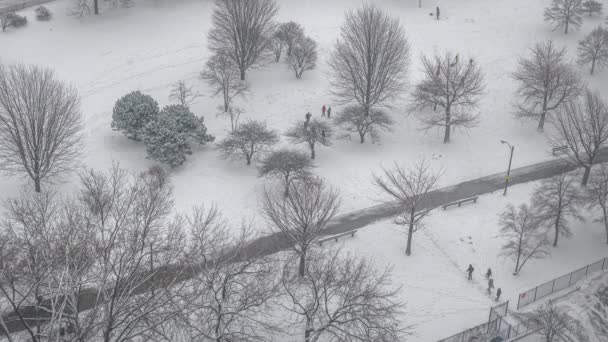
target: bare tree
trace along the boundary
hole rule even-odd
[[[585,169],[582,181],[583,187],[587,184],[592,165],[595,163],[602,147],[608,139],[608,108],[599,93],[586,89],[584,93],[579,100],[568,103],[561,108],[556,118],[554,125],[556,129],[556,133],[550,138],[550,142],[554,147],[561,146],[567,146],[568,148],[565,153],[566,158],[571,162],[583,167]]]
[[[565,60],[566,48],[557,49],[551,40],[543,44],[537,44],[531,50],[531,56],[527,58],[519,58],[518,69],[511,75],[519,85],[516,93],[522,98],[522,103],[516,106],[516,115],[525,118],[539,118],[538,130],[543,131],[546,116],[557,109],[563,104],[573,100],[579,95],[581,87],[578,77]]]
[[[282,43],[286,47],[287,51],[286,50],[287,57],[291,57],[292,50],[297,41],[304,37],[304,31],[301,25],[295,22],[291,21],[289,22],[283,23],[278,27],[276,32],[276,36]]]
[[[553,23],[555,29],[560,28],[564,28],[564,33],[567,34],[570,24],[576,28],[579,28],[582,23],[583,6],[582,5],[583,0],[553,0],[550,6],[545,9],[544,14],[545,21],[549,21]]]
[[[315,159],[316,155],[316,145],[320,144],[324,146],[331,146],[332,142],[333,130],[331,126],[325,121],[317,119],[313,119],[302,125],[298,123],[288,130],[285,134],[293,143],[307,143],[311,153],[311,159]]]
[[[517,210],[513,205],[507,206],[506,210],[501,214],[499,223],[501,227],[500,234],[506,241],[502,247],[501,255],[515,259],[515,264],[514,275],[518,274],[527,262],[531,259],[540,259],[546,257],[549,253],[548,247],[549,245],[545,232],[540,231],[538,219],[535,217],[526,204],[521,204]]]
[[[298,180],[291,182],[289,190],[285,197],[285,191],[276,189],[265,189],[262,204],[262,214],[277,232],[285,235],[293,243],[292,247],[299,258],[299,276],[304,277],[306,268],[307,254],[318,240],[329,222],[337,213],[340,202],[338,191],[327,186],[322,179],[314,179]]]
[[[569,314],[567,309],[557,307],[551,300],[546,304],[542,304],[532,312],[519,314],[521,319],[527,321],[530,325],[538,328],[538,334],[544,337],[543,340],[546,342],[556,342],[564,340],[586,342],[588,338],[584,327],[579,320]]]
[[[584,40],[579,41],[578,52],[578,62],[580,65],[591,64],[590,73],[592,76],[596,68],[600,70],[604,67],[608,65],[608,30],[603,28],[602,26],[598,26],[583,39]]]
[[[378,130],[391,131],[391,127],[394,123],[390,116],[383,110],[379,109],[372,109],[366,114],[364,107],[357,105],[349,105],[335,116],[334,123],[348,132],[358,133],[360,138],[360,142],[362,145],[365,141],[365,136],[369,134],[373,141],[379,139],[378,134]]]
[[[441,173],[434,172],[426,161],[424,160],[418,162],[407,170],[395,163],[392,168],[383,168],[382,175],[373,175],[373,183],[393,199],[397,201],[397,205],[401,208],[401,212],[395,219],[395,223],[403,226],[407,226],[407,236],[406,255],[411,255],[413,236],[415,232],[424,227],[422,221],[430,212],[433,208],[429,202],[429,194],[433,191]]]
[[[265,58],[266,53],[270,47],[271,39],[274,33],[274,25],[273,20],[278,10],[276,3],[272,0],[215,0],[215,8],[212,15],[212,22],[213,26],[208,35],[209,47],[211,51],[218,55],[225,55],[234,62],[239,71],[241,80],[245,80],[246,71],[262,62]]]
[[[41,192],[41,183],[49,178],[73,170],[82,147],[81,138],[81,123],[80,102],[75,89],[55,79],[53,71],[33,66],[13,65],[8,67],[0,66],[0,156],[2,169],[27,174],[34,183],[36,192]]]
[[[215,95],[222,94],[223,100],[223,108],[224,112],[228,112],[230,110],[232,101],[237,97],[245,94],[248,89],[248,84],[240,79],[238,67],[228,55],[221,53],[219,53],[212,56],[206,63],[206,68],[201,74],[202,78],[211,86]]]
[[[586,195],[587,206],[590,208],[597,208],[601,209],[602,216],[594,221],[603,223],[606,233],[606,242],[608,245],[608,167],[604,164],[602,164],[596,174],[590,179],[590,183]]]
[[[330,251],[322,256],[317,253],[306,266],[304,275],[297,276],[289,262],[285,265],[282,278],[283,287],[290,304],[283,304],[291,314],[290,326],[300,329],[304,328],[304,342],[315,342],[323,340],[350,341],[404,341],[405,336],[410,334],[409,327],[405,327],[401,315],[405,305],[397,299],[400,289],[391,282],[391,267],[377,271],[374,266],[365,260],[351,255],[341,256],[339,251]]]
[[[308,37],[302,37],[296,41],[292,48],[291,52],[288,56],[288,63],[295,73],[296,78],[300,79],[304,71],[311,70],[316,67],[317,57],[317,43],[312,39]]]
[[[259,175],[262,177],[280,177],[283,181],[285,189],[285,196],[289,196],[289,189],[292,181],[300,179],[300,180],[312,177],[312,173],[311,171],[314,166],[310,158],[304,153],[296,150],[284,149],[280,149],[269,154],[262,162],[262,164],[259,169]]]
[[[458,54],[454,57],[451,53],[447,53],[443,56],[435,55],[432,59],[425,56],[422,57],[423,69],[423,79],[418,83],[413,91],[411,109],[417,111],[433,108],[433,112],[439,107],[444,109],[444,113],[437,115],[430,113],[424,113],[419,117],[425,129],[436,127],[444,127],[444,143],[448,143],[450,139],[450,132],[453,127],[462,127],[466,129],[476,126],[478,122],[478,115],[470,112],[477,107],[479,101],[485,90],[483,75],[476,61],[471,58],[467,61],[461,60]]]
[[[371,5],[366,5],[355,11],[347,11],[346,16],[346,21],[341,30],[340,36],[328,62],[331,69],[331,77],[330,81],[332,92],[343,105],[354,101],[363,106],[367,116],[371,107],[385,105],[389,101],[401,96],[405,89],[409,64],[410,47],[403,28],[396,17],[392,17]]]
[[[201,97],[201,94],[193,90],[192,86],[188,86],[184,81],[181,80],[173,84],[169,97],[169,99],[176,102],[184,107],[188,107],[196,98]]]
[[[565,174],[561,174],[556,176],[543,180],[540,185],[536,188],[532,196],[532,202],[534,210],[541,222],[548,225],[549,229],[553,228],[554,232],[553,247],[557,246],[559,236],[570,237],[572,233],[567,221],[569,217],[582,220],[583,218],[578,209],[579,204],[581,204],[581,196],[579,192],[572,183],[573,178]]]
[[[603,10],[603,5],[602,3],[595,0],[587,0],[582,3],[582,11],[587,14],[588,14],[589,17],[593,16],[593,14],[601,15]]]
[[[277,36],[278,32],[272,37],[270,45],[275,58],[275,62],[279,62],[281,57],[284,46],[284,42]]]
[[[217,147],[223,158],[244,158],[249,166],[252,160],[257,154],[265,152],[272,146],[277,143],[279,139],[276,131],[268,129],[264,122],[249,120],[241,125],[234,131],[230,132],[226,138],[219,143]]]
[[[184,298],[187,303],[184,311],[182,324],[189,332],[189,341],[266,341],[265,331],[275,329],[269,320],[273,305],[273,301],[278,295],[279,280],[277,276],[276,263],[271,256],[248,255],[243,252],[251,237],[251,227],[245,224],[237,236],[229,232],[218,211],[213,208],[206,213],[203,209],[199,208],[185,220],[192,237],[188,256],[198,270],[195,277],[191,280]]]
[[[229,118],[230,119],[231,127],[231,132],[235,132],[238,129],[240,121],[241,116],[244,112],[240,107],[232,106],[231,105],[225,113],[221,107],[220,110],[217,116],[224,116]]]

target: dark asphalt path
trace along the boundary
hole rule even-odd
[[[436,190],[430,194],[427,207],[438,207],[444,204],[461,199],[489,193],[503,189],[506,173],[500,173],[464,182],[453,186]],[[399,206],[391,203],[378,205],[338,216],[327,226],[326,235],[333,235],[359,229],[375,222],[393,217],[399,213]],[[560,158],[551,160],[511,170],[510,185],[520,184],[550,177],[577,169],[577,167]],[[281,234],[275,233],[252,241],[243,251],[247,255],[268,255],[290,248],[290,240]],[[179,274],[182,279],[188,279],[195,273],[194,269],[201,269],[192,265],[176,265],[164,271],[170,274]],[[97,290],[89,289],[82,297],[79,311],[83,311],[91,308],[96,304]],[[10,332],[24,330],[23,326],[10,315],[4,317]],[[604,148],[598,157],[596,163],[603,163],[608,161],[608,148]]]

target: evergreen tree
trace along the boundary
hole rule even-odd
[[[153,98],[138,91],[134,91],[124,96],[117,101],[114,107],[111,126],[113,130],[121,131],[130,139],[140,141],[142,131],[149,122],[154,121],[159,114],[159,109],[158,104]]]

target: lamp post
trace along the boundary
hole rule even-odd
[[[505,185],[504,189],[503,196],[506,196],[509,182],[510,178],[510,173],[513,155],[514,150],[514,146],[512,145],[508,142],[504,140],[501,140],[502,145],[503,144],[505,144],[509,147],[510,151],[510,155],[507,173],[507,175],[505,179]]]

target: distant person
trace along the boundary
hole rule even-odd
[[[498,302],[500,299],[500,295],[501,297],[502,292],[501,288],[498,288],[496,294],[496,301]]]
[[[307,130],[308,124],[312,115],[311,114],[309,111],[305,116],[304,129],[305,133]]]
[[[494,281],[491,277],[488,281],[488,294],[491,294],[492,289],[494,288]]]
[[[492,272],[491,268],[488,268],[487,272],[486,273],[486,278],[489,279],[492,277]]]
[[[474,271],[474,267],[470,264],[466,271],[468,272],[468,280],[472,280],[472,275]]]
[[[323,105],[322,110],[322,116],[324,117],[326,113],[326,107],[327,106]]]
[[[331,112],[331,106],[328,106],[327,111],[327,117],[330,118]]]
[[[438,5],[436,8],[436,20],[439,20],[440,16],[440,10]]]

